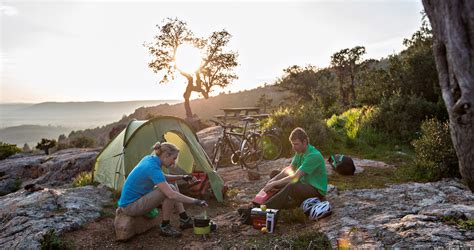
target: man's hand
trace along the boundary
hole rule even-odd
[[[195,199],[196,200],[192,203],[195,205],[202,207],[206,207],[208,206],[207,201],[203,200]]]
[[[264,189],[263,187],[264,192],[268,192],[274,188],[274,182],[268,182],[264,187]]]

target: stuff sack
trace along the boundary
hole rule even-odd
[[[216,197],[215,196],[211,188],[210,182],[207,174],[203,172],[195,172],[191,174],[198,180],[196,182],[192,184],[188,184],[184,190],[184,194],[194,197],[202,199],[208,200],[212,197]],[[225,184],[222,190],[223,197],[226,197],[226,195],[228,188]]]
[[[337,155],[331,155],[329,159],[328,160],[331,165],[335,171],[339,174],[344,175],[354,175],[355,171],[355,166],[353,161],[350,157],[343,155],[335,154]]]
[[[265,192],[263,189],[259,191],[259,192],[255,197],[252,202],[256,205],[261,205],[263,204],[277,192],[273,191]]]
[[[195,172],[191,174],[198,180],[194,183],[188,185],[187,192],[192,196],[199,197],[203,197],[205,196],[208,191],[209,193],[210,186],[209,179],[206,173],[202,172]]]

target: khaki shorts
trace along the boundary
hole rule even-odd
[[[151,211],[152,209],[157,207],[162,204],[165,199],[169,199],[157,188],[153,190],[140,198],[134,202],[122,208],[123,212],[127,215],[132,216],[139,216],[144,215]],[[177,191],[177,186],[170,184],[170,186],[173,190]]]

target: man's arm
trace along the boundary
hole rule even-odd
[[[269,181],[268,183],[273,182],[277,180],[279,180],[287,176],[288,176],[288,171],[292,169],[292,165],[290,163],[290,165],[286,167],[278,174],[270,180]]]
[[[291,182],[297,182],[302,176],[306,174],[306,173],[299,169],[294,173],[290,174],[289,174],[285,177],[284,178],[267,183],[263,190],[266,192],[267,192],[274,188],[278,186],[283,186]]]

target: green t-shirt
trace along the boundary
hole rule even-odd
[[[292,160],[291,165],[295,167],[294,171],[299,169],[305,173],[300,179],[301,182],[311,185],[317,189],[322,195],[326,195],[327,191],[327,176],[324,158],[320,152],[313,146],[308,144],[307,150],[303,153],[296,153]]]

